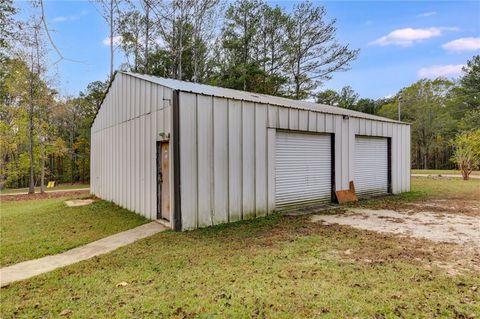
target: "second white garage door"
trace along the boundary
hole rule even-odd
[[[277,211],[291,207],[306,206],[318,203],[331,201],[331,181],[332,175],[331,152],[331,136],[327,134],[309,134],[285,132],[277,132],[276,141],[275,170],[275,204]]]
[[[366,137],[356,136],[355,141],[354,181],[356,192],[359,196],[379,195],[388,193],[388,142],[387,138],[375,137]]]

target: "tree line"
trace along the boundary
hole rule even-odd
[[[299,2],[290,10],[258,0],[245,0],[228,3],[221,0],[142,0],[138,1],[114,0],[91,0],[109,28],[110,66],[108,77],[91,83],[76,96],[59,96],[55,81],[56,75],[48,71],[57,63],[77,63],[61,54],[50,33],[42,0],[32,0],[32,14],[26,22],[20,20],[12,0],[0,2],[0,19],[5,22],[0,25],[0,188],[29,187],[31,191],[46,180],[75,183],[89,181],[90,151],[90,126],[99,107],[114,71],[115,50],[120,49],[124,58],[119,69],[135,72],[297,99],[315,98],[318,102],[397,119],[397,106],[401,104],[401,120],[412,123],[412,166],[426,168],[450,168],[455,166],[451,159],[457,149],[453,142],[463,132],[470,132],[479,127],[479,56],[472,58],[465,70],[465,74],[458,82],[444,79],[421,80],[399,91],[395,96],[377,100],[362,98],[349,86],[337,92],[332,90],[318,91],[319,87],[332,78],[336,72],[348,71],[351,62],[358,57],[359,51],[341,43],[336,36],[336,19],[327,20],[325,8],[307,1]],[[54,52],[59,59],[52,62],[49,58]]]
[[[42,0],[32,0],[32,14],[26,22],[18,20],[13,0],[5,0],[0,6],[0,14],[6,23],[1,25],[1,63],[0,79],[2,155],[0,187],[29,187],[32,193],[35,185],[43,185],[46,179],[61,182],[85,182],[89,180],[89,158],[90,140],[89,129],[114,70],[115,49],[120,48],[125,58],[119,69],[160,76],[300,99],[310,96],[317,86],[332,77],[335,72],[348,70],[350,62],[357,57],[358,51],[336,40],[335,20],[327,21],[325,8],[308,2],[299,2],[290,13],[278,6],[272,6],[261,0],[246,0],[230,3],[219,0],[176,0],[172,1],[150,0],[133,1],[115,0],[91,0],[109,28],[110,58],[110,71],[107,79],[93,82],[76,97],[63,97],[58,94],[52,75],[48,71],[54,63],[76,62],[64,56],[55,44],[49,30]],[[48,58],[51,51],[57,54],[59,60],[52,63]]]
[[[460,168],[477,169],[480,162],[480,56],[476,55],[467,62],[459,79],[451,80],[443,78],[431,79],[422,79],[411,85],[400,90],[394,96],[375,100],[367,98],[362,98],[349,86],[344,87],[338,92],[331,90],[322,91],[317,94],[317,102],[341,107],[386,117],[411,123],[411,168],[426,169],[449,169]]]
[[[298,2],[290,12],[279,6],[272,6],[261,0],[243,0],[231,3],[223,11],[224,3],[219,0],[187,0],[165,1],[144,0],[134,3],[117,0],[97,1],[110,27],[110,51],[115,50],[115,38],[127,59],[121,68],[132,71],[193,82],[199,82],[246,91],[276,95],[299,99],[309,97],[318,86],[332,77],[335,72],[348,70],[350,62],[357,58],[359,51],[339,42],[336,37],[336,19],[327,20],[325,7],[315,5],[308,1]],[[114,72],[111,64],[110,72]]]

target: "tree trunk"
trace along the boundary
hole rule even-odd
[[[198,38],[198,24],[199,24],[198,20],[197,3],[195,3],[194,12],[195,20],[193,28],[194,28],[193,35],[193,40],[194,42],[192,50],[193,50],[193,68],[194,66],[193,75],[193,82],[196,83],[198,82],[198,54],[197,52],[199,43]]]
[[[43,193],[45,192],[45,150],[44,141],[42,141],[41,146],[41,179],[40,192]]]
[[[461,161],[460,168],[462,173],[463,179],[464,180],[468,180],[469,178],[469,168],[466,162],[464,160],[462,163]]]
[[[113,77],[113,72],[114,66],[113,68],[114,60],[114,38],[113,40],[114,34],[114,19],[113,21],[114,15],[114,0],[110,0],[110,22],[109,20],[110,28],[110,79],[114,78]]]
[[[75,179],[75,152],[74,148],[75,130],[74,124],[75,122],[75,116],[73,121],[71,130],[70,134],[70,138],[71,156],[71,179],[70,177],[72,185],[73,184]]]
[[[30,167],[29,176],[29,189],[28,193],[32,195],[35,191],[34,178],[34,170],[33,137],[33,129],[34,131],[33,117],[34,105],[33,107],[34,89],[34,61],[33,52],[32,50],[31,61],[31,69],[30,82],[29,117],[29,127],[28,131],[29,135],[28,134],[29,142],[29,158],[30,164],[29,162]]]
[[[302,39],[302,26],[303,25],[299,24],[298,43],[298,48],[296,60],[297,63],[296,68],[295,82],[296,86],[295,93],[296,99],[298,100],[300,96],[300,81],[301,61],[301,51],[302,43],[301,45]]]
[[[243,90],[246,91],[247,89],[247,85],[246,81],[247,75],[248,52],[248,48],[249,44],[247,40],[248,27],[247,22],[247,14],[245,10],[244,11],[244,58],[244,62],[243,60],[244,65],[244,69],[243,86]]]
[[[184,5],[183,0],[181,0],[180,15],[180,19],[179,28],[178,33],[179,31],[179,38],[178,63],[178,72],[177,79],[182,80],[182,71],[183,73],[182,67],[183,47],[183,29],[184,9]]]
[[[149,66],[148,62],[149,56],[149,34],[150,22],[149,17],[150,5],[149,0],[145,0],[145,4],[146,8],[145,7],[146,15],[146,24],[145,43],[145,51],[144,55],[145,61],[144,69],[145,67],[144,73],[147,74],[149,73],[149,69],[148,71]]]

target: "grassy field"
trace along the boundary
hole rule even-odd
[[[467,272],[452,276],[434,264],[447,258],[439,247],[444,246],[420,240],[406,239],[339,226],[328,226],[310,222],[308,216],[296,217],[273,215],[266,218],[218,226],[184,233],[164,232],[117,250],[113,253],[80,263],[25,281],[13,284],[3,289],[0,297],[2,318],[31,318],[64,316],[71,318],[128,318],[310,318],[314,317],[331,318],[347,317],[368,318],[476,318],[480,313],[480,278],[477,273]],[[425,179],[412,179],[412,193],[383,200],[396,202],[400,197],[407,201],[424,200],[431,197],[470,196],[480,187],[480,182]]]
[[[411,191],[393,196],[356,203],[355,205],[363,205],[387,203],[406,203],[414,201],[420,201],[430,199],[478,199],[478,194],[480,194],[480,180],[476,179],[472,179],[465,181],[463,179],[451,178],[439,179],[418,177],[420,178],[411,178]]]
[[[430,170],[416,169],[412,169],[411,172],[413,174],[430,174],[434,175],[443,174],[458,175],[462,175],[462,174],[460,170]],[[474,171],[470,174],[473,175],[480,175],[480,171]]]
[[[46,191],[66,190],[75,189],[79,189],[88,188],[91,186],[88,184],[61,184],[53,188],[46,189]],[[28,188],[11,188],[7,189],[0,190],[0,194],[4,195],[11,194],[20,193],[24,193],[28,192]],[[40,187],[35,187],[35,192],[39,192],[40,191]]]
[[[102,201],[97,201],[90,205],[78,207],[67,207],[63,202],[70,197],[62,197],[50,199],[3,202],[1,204],[0,223],[1,221],[0,240],[1,251],[0,258],[0,265],[2,266],[61,252],[95,240],[145,223],[146,219],[108,202]],[[84,197],[89,195],[80,195]]]

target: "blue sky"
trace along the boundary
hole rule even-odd
[[[480,1],[321,1],[313,1],[326,7],[328,18],[337,18],[337,35],[339,40],[361,50],[358,59],[352,63],[350,71],[336,74],[332,80],[324,84],[321,89],[331,88],[337,90],[346,85],[352,86],[362,97],[379,98],[394,94],[400,89],[423,77],[434,77],[438,75],[457,77],[461,66],[475,54],[480,54]],[[65,57],[72,59],[84,61],[84,63],[75,63],[64,61],[55,66],[58,76],[56,83],[62,95],[75,95],[92,81],[106,78],[109,70],[109,47],[103,43],[108,34],[107,24],[89,1],[47,1],[45,7],[49,27],[54,30],[53,35],[55,41]],[[277,1],[270,4],[277,4],[290,10],[294,2],[290,1]],[[23,11],[22,15],[28,15],[27,3],[21,2],[17,4]],[[115,65],[119,65],[123,60],[119,51],[116,55]],[[52,54],[52,61],[57,58]]]

